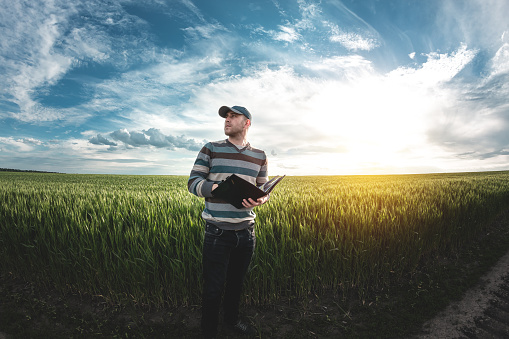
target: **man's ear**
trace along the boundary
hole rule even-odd
[[[246,119],[246,124],[245,125],[246,127],[250,127],[251,125],[251,120],[250,119]]]

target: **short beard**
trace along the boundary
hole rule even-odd
[[[230,131],[231,132],[224,131],[225,135],[229,137],[235,138],[239,136],[242,136],[243,134],[242,132]]]

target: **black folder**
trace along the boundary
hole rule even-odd
[[[212,195],[217,198],[224,200],[239,209],[244,208],[242,204],[243,199],[247,199],[251,198],[256,201],[258,199],[270,193],[274,188],[285,176],[277,176],[272,179],[260,187],[260,188],[240,177],[235,174],[232,174],[218,185],[212,192]]]

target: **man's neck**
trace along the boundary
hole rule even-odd
[[[238,135],[234,136],[229,136],[228,139],[232,144],[242,146],[246,146],[248,142],[247,143],[246,136],[244,135]]]

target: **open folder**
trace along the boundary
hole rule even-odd
[[[266,183],[259,187],[256,186],[235,174],[232,174],[218,185],[212,192],[213,196],[226,201],[239,209],[244,207],[242,204],[243,199],[247,199],[251,198],[256,201],[258,199],[270,193],[275,187],[285,176],[277,176]]]

